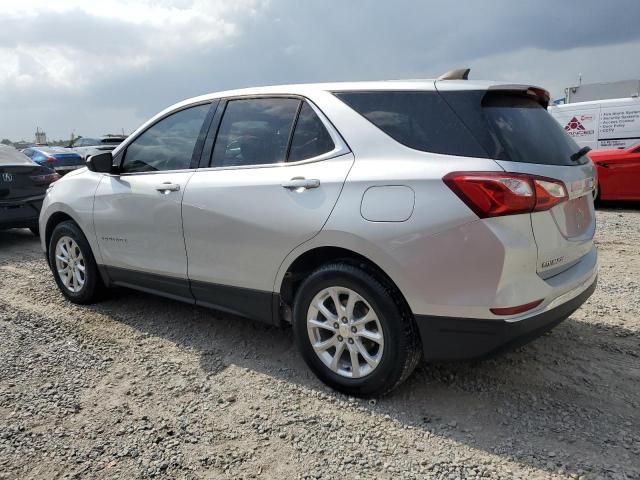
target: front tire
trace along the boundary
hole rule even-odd
[[[99,299],[105,288],[103,284],[93,255],[88,241],[78,226],[73,221],[66,221],[57,225],[53,230],[49,244],[49,264],[58,287],[66,298],[75,304],[90,304]]]
[[[346,263],[331,263],[318,268],[302,283],[295,297],[293,312],[293,326],[296,343],[307,365],[322,381],[331,387],[346,394],[363,397],[379,396],[390,392],[404,381],[412,372],[421,359],[422,350],[416,326],[410,311],[395,289],[379,279],[371,272]]]

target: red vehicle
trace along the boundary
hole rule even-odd
[[[594,195],[597,200],[640,200],[640,144],[624,149],[598,150],[591,150],[588,154],[597,167],[598,182]]]

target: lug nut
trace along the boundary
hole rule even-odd
[[[353,344],[354,342],[355,341],[351,338],[349,338],[348,341],[349,344]]]
[[[345,317],[342,318],[342,323],[345,323],[345,325],[348,321],[349,320]]]
[[[357,330],[355,326],[352,326],[351,329],[352,332],[355,333],[357,332]]]
[[[338,334],[338,338],[337,336],[338,341],[342,342],[343,341],[343,337],[339,335]]]
[[[334,328],[337,329],[339,328],[339,325],[336,321],[333,325]]]

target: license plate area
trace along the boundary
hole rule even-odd
[[[563,235],[568,238],[574,238],[582,236],[589,231],[593,221],[593,209],[591,206],[591,197],[587,194],[580,197],[572,199],[558,206],[560,208],[554,209],[553,213],[557,224]]]

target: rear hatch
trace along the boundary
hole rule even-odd
[[[543,90],[526,87],[522,89],[512,88],[483,91],[465,90],[440,90],[441,94],[459,116],[492,158],[507,172],[521,173],[562,181],[566,188],[568,198],[550,209],[531,213],[531,223],[538,253],[537,273],[545,279],[562,272],[574,265],[592,249],[595,230],[595,215],[592,197],[594,182],[595,168],[586,155],[579,157],[575,154],[581,149],[562,129],[546,110],[547,96]]]

